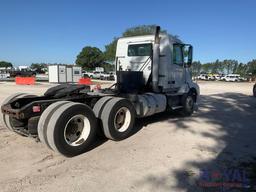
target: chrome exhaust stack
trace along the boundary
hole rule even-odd
[[[153,56],[152,73],[152,87],[154,92],[160,92],[158,85],[158,83],[159,77],[158,79],[159,73],[160,56],[160,35],[159,37],[161,27],[159,26],[156,27],[155,35],[155,39],[153,47]]]

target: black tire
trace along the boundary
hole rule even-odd
[[[132,104],[129,100],[122,98],[114,98],[109,101],[108,101],[104,107],[100,118],[102,122],[102,125],[104,133],[106,137],[112,140],[116,140],[117,141],[122,140],[130,136],[131,133],[133,129],[135,120],[136,112]],[[121,123],[120,126],[122,127],[117,127],[116,118],[117,120],[117,115],[119,114],[120,110],[124,110],[124,118]]]
[[[13,123],[12,122],[13,118],[12,118],[8,115],[1,113],[0,118],[2,122],[3,125],[11,131],[15,130],[14,129]],[[32,95],[24,93],[16,93],[6,98],[2,103],[2,105],[4,105],[10,103],[16,99],[18,98],[31,97],[35,96],[36,95]],[[18,123],[20,123],[20,125],[23,125],[23,122],[19,122],[17,121],[19,120],[15,120],[17,126]]]
[[[102,121],[99,119],[103,110],[103,109],[107,102],[113,98],[112,96],[106,96],[104,97],[103,97],[97,101],[93,108],[93,111],[97,119],[97,120],[99,127],[97,130],[97,136],[102,139],[105,138],[106,138],[102,128]]]
[[[93,111],[97,119],[98,118],[101,116],[101,115],[103,108],[109,100],[113,98],[112,96],[106,96],[104,97],[103,97],[97,101],[93,108]]]
[[[253,96],[256,97],[256,85],[254,85],[253,92]]]
[[[47,147],[51,149],[52,149],[49,144],[47,138],[47,129],[49,122],[50,119],[53,113],[63,105],[67,103],[69,103],[69,101],[60,101],[56,102],[47,107],[41,115],[39,120],[37,130],[39,139],[42,143],[46,144]]]
[[[6,98],[1,104],[1,106],[2,106],[11,102],[16,98],[21,95],[26,94],[24,93],[16,93],[14,94],[13,94]],[[7,115],[9,117],[8,115],[4,114],[1,112],[0,116],[1,124],[5,127],[12,131],[14,130],[11,128],[10,129],[8,125],[7,124],[6,119]]]
[[[181,114],[184,116],[191,116],[193,114],[194,110],[195,101],[195,97],[192,93],[192,92],[187,93],[189,94],[184,94],[182,97],[181,101],[182,107]]]
[[[97,123],[96,122],[96,118],[93,112],[87,105],[83,104],[70,102],[70,103],[65,104],[55,111],[51,117],[47,129],[47,138],[48,142],[52,149],[60,153],[65,156],[70,157],[78,155],[85,152],[89,150],[95,138],[96,134]],[[81,123],[83,120],[82,129],[78,135],[74,134],[72,130],[71,131],[74,136],[78,137],[77,140],[71,142],[67,137],[66,133],[68,129],[74,129],[74,126],[69,126],[69,123],[72,123],[73,118],[75,118],[78,116],[84,119],[78,123]],[[86,135],[86,137],[82,138],[83,135]]]

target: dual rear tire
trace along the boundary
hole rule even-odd
[[[53,104],[48,107],[43,113],[40,118],[38,125],[38,135],[40,140],[44,143],[51,149],[60,153],[65,156],[70,157],[78,155],[85,152],[89,150],[92,144],[95,139],[97,126],[96,118],[92,110],[88,106],[84,104],[65,101],[61,101]]]
[[[75,156],[90,150],[99,129],[98,125],[101,124],[103,134],[108,138],[116,141],[125,139],[125,138],[129,137],[133,129],[135,118],[135,110],[132,104],[129,100],[123,98],[109,97],[102,97],[95,105],[93,109],[84,104],[67,101],[61,101],[51,104],[41,115],[38,125],[38,136],[41,142],[45,144],[49,148],[60,153],[65,156],[70,157]]]
[[[113,140],[117,141],[125,139],[130,136],[133,130],[136,114],[136,112],[134,108],[132,103],[128,100],[124,98],[120,98],[116,97],[110,98],[103,97],[96,103],[93,109],[94,112],[100,123],[103,130],[105,136],[110,139]]]

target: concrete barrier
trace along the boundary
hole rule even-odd
[[[36,81],[35,78],[36,77],[16,77],[15,80],[16,84],[19,85],[34,85]]]
[[[89,78],[80,78],[78,84],[87,85],[91,85],[92,83],[91,79]]]

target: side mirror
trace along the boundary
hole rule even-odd
[[[193,47],[190,45],[184,45],[183,50],[183,55],[185,67],[189,67],[187,68],[191,67],[193,60]]]
[[[189,48],[188,57],[188,65],[187,63],[188,67],[191,67],[193,60],[193,48],[190,44]]]

